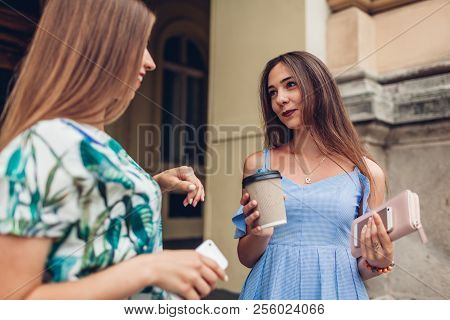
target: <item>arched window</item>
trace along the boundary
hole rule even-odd
[[[161,31],[160,44],[157,46],[163,50],[158,54],[159,58],[158,73],[160,77],[161,127],[161,136],[160,153],[164,168],[170,168],[188,164],[193,167],[198,177],[205,183],[205,172],[206,143],[205,135],[207,119],[208,55],[208,34],[196,23],[187,19],[167,24]],[[164,239],[190,239],[201,238],[203,231],[203,221],[202,216],[203,206],[201,202],[195,207],[181,205],[186,194],[171,192],[164,197],[162,211],[164,222]]]
[[[162,116],[162,159],[166,164],[179,165],[187,164],[198,168],[204,166],[206,145],[203,127],[207,121],[207,65],[205,58],[195,40],[184,34],[176,34],[167,38],[164,44],[163,60],[162,97],[162,106],[164,110]]]

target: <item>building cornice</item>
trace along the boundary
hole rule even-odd
[[[397,71],[389,75],[379,76],[370,75],[362,71],[349,73],[344,76],[338,77],[337,82],[346,107],[353,122],[358,123],[370,121],[380,121],[387,124],[394,125],[420,123],[445,119],[450,119],[450,70],[448,60],[438,63],[407,70]]]
[[[329,6],[332,12],[336,12],[352,7],[357,7],[362,10],[369,14],[373,14],[388,10],[423,0],[327,0]]]

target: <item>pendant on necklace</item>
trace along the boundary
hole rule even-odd
[[[311,184],[311,178],[307,177],[305,179],[305,183],[307,184]]]

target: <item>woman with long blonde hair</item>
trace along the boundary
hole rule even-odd
[[[0,298],[27,299],[121,299],[142,292],[155,299],[168,297],[166,290],[187,299],[200,299],[211,291],[218,280],[227,278],[224,271],[213,261],[191,250],[177,251],[162,251],[160,208],[161,204],[161,192],[175,190],[187,192],[184,205],[204,201],[204,188],[190,168],[184,167],[172,169],[151,177],[133,161],[117,142],[103,131],[104,125],[113,122],[125,111],[146,73],[156,68],[146,46],[155,17],[140,0],[49,0],[1,119],[0,136],[0,262]]]

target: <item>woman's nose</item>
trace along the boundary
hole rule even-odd
[[[143,66],[146,71],[152,71],[156,69],[156,65],[152,57],[147,49],[146,49],[144,53],[143,64]]]
[[[287,93],[283,90],[279,90],[276,100],[278,104],[283,105],[290,101]]]

